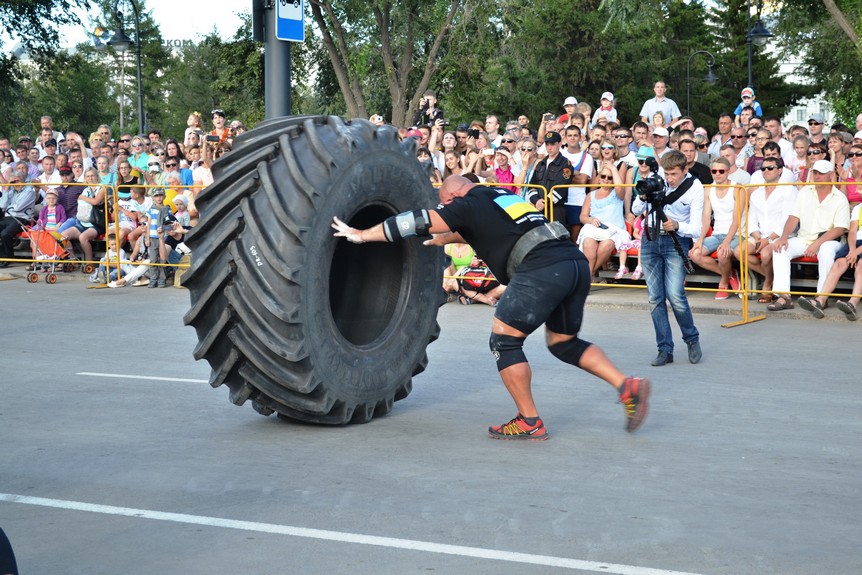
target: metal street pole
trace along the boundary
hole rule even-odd
[[[136,52],[137,78],[137,94],[138,102],[137,102],[139,122],[139,129],[141,134],[146,134],[146,119],[144,113],[142,83],[142,55],[141,48],[142,42],[140,32],[140,15],[136,0],[129,0],[134,12],[135,16]]]
[[[711,72],[712,68],[715,64],[715,56],[706,50],[698,50],[689,56],[687,64],[687,72],[686,76],[687,80],[687,86],[686,115],[690,117],[691,116],[690,107],[690,89],[691,85],[690,66],[693,57],[699,54],[705,54],[709,56],[709,60],[708,64],[709,72],[706,81],[711,83],[715,81],[716,77]]]
[[[265,119],[291,115],[291,72],[290,43],[276,38],[276,23],[277,15],[274,1],[268,7],[264,6],[263,11],[265,15],[264,19],[265,55]]]
[[[751,22],[751,0],[748,0],[747,39],[747,71],[748,75],[747,82],[747,86],[753,88],[752,67],[752,56],[753,52],[752,45]]]

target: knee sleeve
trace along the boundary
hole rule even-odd
[[[580,359],[588,347],[593,344],[575,337],[567,341],[548,346],[549,351],[556,357],[562,361],[578,367]]]
[[[492,333],[489,344],[496,361],[498,371],[519,363],[526,363],[527,359],[523,351],[523,343],[525,338],[521,338],[513,336]]]

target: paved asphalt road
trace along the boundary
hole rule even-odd
[[[175,289],[86,290],[84,282],[60,280],[56,286],[0,281],[2,382],[0,390],[0,525],[12,540],[22,574],[213,574],[217,573],[484,574],[618,573],[632,575],[859,574],[862,570],[858,525],[862,509],[860,360],[854,349],[861,326],[844,321],[801,321],[789,313],[730,330],[719,326],[733,318],[711,312],[738,308],[738,301],[714,306],[700,295],[696,320],[702,334],[704,362],[691,366],[680,348],[674,365],[651,369],[655,341],[642,293],[592,294],[582,336],[603,346],[624,371],[650,376],[654,383],[652,410],[642,429],[632,436],[624,431],[622,409],[610,387],[550,356],[537,333],[525,346],[533,365],[535,395],[553,439],[543,443],[515,444],[488,439],[484,430],[515,415],[486,348],[491,308],[450,304],[440,309],[441,338],[429,347],[430,367],[414,380],[414,390],[390,415],[361,426],[330,428],[290,423],[229,404],[225,389],[210,389],[207,366],[190,358],[196,335],[180,321],[189,301],[187,291]],[[615,298],[641,302],[629,307],[607,302]]]

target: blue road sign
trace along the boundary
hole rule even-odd
[[[304,42],[304,22],[303,18],[304,8],[304,0],[277,0],[276,27],[276,38],[279,40],[299,42]]]

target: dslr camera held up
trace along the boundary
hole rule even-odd
[[[659,205],[662,203],[667,191],[667,187],[665,181],[658,175],[659,167],[655,157],[647,157],[644,161],[651,171],[649,176],[637,182],[635,188],[641,201]]]

